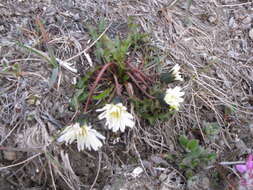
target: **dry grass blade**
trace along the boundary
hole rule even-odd
[[[101,167],[101,163],[102,155],[100,151],[98,154],[99,156],[98,169],[96,176],[90,188],[90,190],[93,190],[93,188],[96,183],[100,172]]]
[[[85,49],[74,56],[70,58],[65,60],[65,62],[68,62],[77,57],[78,57],[84,53],[87,54],[87,51],[97,43],[97,40],[98,42],[107,31],[110,27],[112,23],[110,23],[106,28],[99,36],[95,41],[94,41],[86,48]]]
[[[0,143],[0,147],[5,141],[13,132],[18,126],[19,125],[15,125],[11,131],[5,136],[4,137],[1,141]]]
[[[51,164],[49,162],[49,168],[51,177],[54,190],[56,190],[57,189],[55,183],[55,181],[53,173]]]
[[[40,56],[45,59],[48,63],[51,63],[51,59],[50,56],[43,52],[39,50],[29,46],[28,45],[24,45],[20,43],[17,44],[22,47],[23,47],[32,52]],[[63,61],[58,58],[55,58],[58,63],[63,67],[68,70],[74,73],[77,73],[77,70],[76,69],[71,67],[70,65],[72,64],[68,63],[68,61]]]
[[[55,159],[52,155],[48,154],[47,155],[48,160],[53,167],[56,173],[60,175],[61,177],[66,183],[69,187],[69,188],[73,190],[77,190],[80,189],[80,183],[79,179],[75,174],[70,164],[69,157],[67,153],[65,154],[62,150],[60,154],[61,156],[62,162],[60,163],[56,157]]]
[[[213,0],[214,4],[218,7],[234,7],[248,5],[252,5],[253,3],[253,2],[249,2],[234,4],[228,4],[224,5],[218,4],[216,0]]]
[[[0,167],[0,171],[6,169],[17,166],[21,165],[29,161],[30,161],[35,158],[41,155],[43,153],[38,153],[25,160],[18,163],[14,164],[8,166]]]

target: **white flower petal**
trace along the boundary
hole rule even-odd
[[[133,128],[135,123],[134,122],[134,116],[127,112],[127,108],[121,103],[117,103],[119,104],[106,104],[103,108],[96,110],[99,111],[103,111],[98,117],[100,120],[105,119],[106,119],[106,124],[105,124],[108,128],[114,132],[116,132],[119,130],[122,132],[124,132],[126,127],[128,127]]]
[[[180,103],[181,103],[185,100],[181,97],[186,93],[182,92],[181,91],[181,87],[176,86],[176,87],[172,89],[172,88],[167,89],[166,92],[164,99],[165,102],[171,106],[171,108],[176,109],[174,110],[179,110]]]
[[[171,71],[175,78],[175,80],[183,81],[183,78],[181,77],[181,73],[179,72],[180,68],[181,67],[177,64],[169,71]]]
[[[84,125],[80,127],[80,125],[81,124],[77,123],[76,124],[68,126],[62,131],[61,136],[57,139],[59,143],[65,141],[66,144],[70,144],[75,141],[77,141],[77,145],[78,151],[84,150],[84,146],[85,147],[89,150],[93,149],[97,152],[98,148],[102,147],[102,142],[98,139],[104,140],[105,138],[104,136],[99,133],[94,129],[91,128],[91,126]]]

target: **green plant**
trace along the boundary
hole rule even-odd
[[[96,67],[90,69],[90,71],[85,76],[81,78],[76,86],[76,92],[73,97],[71,103],[75,110],[79,110],[82,103],[84,103],[84,113],[88,112],[88,107],[93,109],[102,105],[110,103],[115,97],[120,97],[122,102],[126,103],[130,103],[134,106],[135,114],[152,124],[157,120],[162,121],[168,120],[173,112],[171,108],[164,100],[165,94],[165,90],[168,86],[168,84],[176,80],[175,74],[172,70],[168,71],[159,70],[161,62],[166,58],[154,50],[154,47],[148,45],[147,34],[139,32],[136,24],[129,18],[128,29],[128,34],[126,38],[121,38],[118,36],[111,38],[105,33],[106,25],[105,21],[101,21],[96,28],[92,27],[89,27],[89,33],[93,40],[96,41],[94,52],[95,57]],[[137,63],[136,59],[137,55],[141,63]],[[179,76],[178,71],[180,67],[177,64],[177,71]]]
[[[111,39],[108,35],[104,34],[101,38],[96,44],[96,47],[95,54],[98,59],[100,64],[111,62],[112,62],[116,63],[119,67],[121,69],[126,69],[126,65],[125,62],[130,48],[132,48],[132,51],[136,51],[136,50],[141,48],[140,44],[146,40],[147,34],[142,33],[138,32],[137,27],[137,25],[133,23],[131,19],[129,19],[128,28],[129,30],[128,35],[126,39],[120,39],[119,36],[116,36],[115,39]],[[92,37],[93,40],[96,40],[99,36],[105,29],[105,24],[106,24],[104,20],[102,20],[99,24],[97,29],[92,27],[89,27],[89,33]]]
[[[150,93],[156,98],[154,99],[146,98],[146,97],[142,99],[139,99],[135,97],[130,99],[133,103],[138,115],[145,120],[149,122],[149,124],[153,125],[157,120],[162,121],[166,121],[173,113],[174,112],[170,110],[168,105],[164,102],[163,97],[164,99],[164,94],[161,92],[157,91],[154,93]]]
[[[183,148],[184,149],[183,158],[179,165],[180,168],[185,170],[186,177],[190,178],[191,177],[192,177],[197,170],[198,169],[203,167],[216,158],[216,154],[214,153],[210,153],[206,150],[200,146],[198,140],[194,139],[190,140],[186,137],[184,136],[180,136],[179,141],[180,144]]]
[[[6,73],[11,73],[17,76],[19,76],[22,72],[20,65],[21,64],[16,63],[12,65],[7,64],[9,63],[4,63],[3,65],[2,63],[2,68],[1,72],[5,73],[8,74]]]
[[[105,34],[99,39],[96,44],[95,55],[97,59],[98,65],[91,74],[86,75],[85,77],[81,78],[77,86],[77,91],[74,96],[72,100],[72,104],[77,110],[81,102],[86,101],[85,107],[84,111],[86,112],[92,100],[99,100],[106,101],[106,99],[111,97],[110,95],[116,94],[117,96],[121,96],[125,87],[127,93],[128,91],[127,86],[129,86],[129,83],[133,84],[143,93],[150,98],[154,98],[144,89],[143,84],[147,89],[151,84],[152,80],[142,71],[137,66],[133,64],[129,55],[140,49],[140,44],[144,42],[147,35],[142,33],[138,32],[137,25],[130,21],[128,22],[129,33],[126,39],[121,39],[116,36],[114,40],[110,38]],[[99,36],[99,34],[103,32],[105,28],[105,22],[101,21],[97,28],[90,27],[89,32],[93,40],[97,40]]]
[[[19,42],[17,42],[17,45],[37,55],[42,58],[52,67],[52,71],[51,76],[49,80],[49,87],[52,88],[56,82],[58,77],[59,71],[59,66],[57,62],[57,60],[53,53],[52,49],[49,47],[48,46],[49,55],[37,49],[21,43]]]
[[[85,102],[86,98],[87,100],[88,94],[88,83],[90,78],[93,73],[91,70],[90,72],[86,73],[86,75],[80,78],[76,85],[75,86],[76,90],[71,100],[70,105],[70,106],[76,110],[78,110],[80,108],[80,104],[84,102]]]
[[[220,125],[216,122],[205,122],[204,125],[205,126],[204,131],[206,135],[210,141],[216,141],[214,140],[218,139],[218,134],[219,134],[221,129]]]

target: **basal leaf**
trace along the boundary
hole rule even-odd
[[[95,100],[99,100],[104,98],[108,96],[112,90],[114,88],[112,87],[110,88],[109,88],[105,90],[101,93],[99,95],[93,96],[94,101]]]
[[[192,151],[196,150],[197,149],[199,145],[198,144],[198,140],[194,139],[193,139],[191,140],[187,143],[187,144],[186,148]]]
[[[185,136],[180,136],[179,138],[179,142],[181,145],[182,146],[185,148],[187,148],[187,145],[189,141]]]
[[[52,88],[55,83],[56,83],[58,76],[59,71],[59,67],[54,67],[56,68],[53,68],[51,76],[49,80],[49,88]]]
[[[88,92],[86,91],[84,90],[86,89],[78,89],[71,100],[70,105],[76,110],[78,110],[80,105],[80,103],[84,102],[88,96]]]
[[[161,73],[160,76],[160,81],[165,83],[168,84],[172,82],[173,82],[175,77],[170,73]]]

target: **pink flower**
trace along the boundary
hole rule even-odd
[[[249,155],[248,159],[247,160],[246,164],[241,165],[237,165],[235,166],[237,170],[241,173],[249,172],[253,170],[253,155]]]
[[[246,163],[247,164],[236,165],[235,167],[242,175],[241,179],[240,180],[240,185],[244,187],[251,187],[249,188],[253,189],[253,155],[249,155],[247,160]]]

